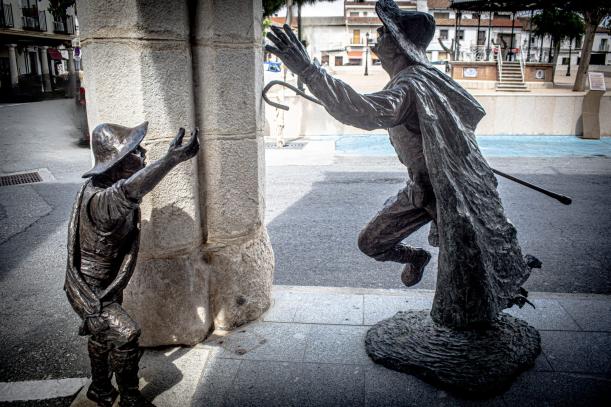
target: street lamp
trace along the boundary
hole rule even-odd
[[[364,76],[368,76],[368,62],[369,44],[369,32],[367,32],[365,36],[366,36],[366,48],[365,65],[365,69]]]

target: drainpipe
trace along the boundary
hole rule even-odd
[[[490,43],[491,31],[493,14],[491,10],[489,13],[489,22],[488,29],[487,42],[486,55],[486,59],[489,60],[490,54]]]
[[[512,23],[511,36],[510,47],[508,55],[508,60],[513,60],[514,54],[513,50],[514,46],[514,31],[515,21],[515,17],[516,11],[512,12]]]

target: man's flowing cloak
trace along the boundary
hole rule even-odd
[[[67,264],[64,288],[71,306],[84,322],[79,331],[82,335],[88,334],[86,320],[92,317],[99,317],[104,300],[113,298],[118,293],[124,289],[132,276],[136,263],[139,246],[139,225],[137,220],[134,226],[136,230],[135,237],[129,245],[121,262],[120,268],[116,277],[102,293],[96,294],[84,280],[80,272],[80,246],[79,231],[80,227],[79,216],[81,208],[83,192],[91,181],[87,181],[82,187],[78,193],[71,214],[68,232],[68,242],[67,246],[68,252]],[[138,213],[134,218],[139,219]]]
[[[474,98],[454,81],[431,66],[414,65],[400,73],[401,81],[406,81],[413,90],[422,137],[424,154],[430,178],[436,198],[440,248],[438,262],[437,286],[431,315],[435,322],[449,327],[462,328],[478,323],[485,323],[496,319],[499,312],[511,305],[511,301],[519,294],[519,289],[530,275],[530,269],[525,262],[518,243],[516,230],[505,216],[497,189],[497,181],[492,171],[479,150],[474,134],[477,124],[486,113]]]

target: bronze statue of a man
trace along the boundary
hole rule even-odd
[[[181,128],[165,156],[147,166],[144,162],[146,150],[140,145],[147,131],[148,122],[133,128],[111,124],[101,124],[93,130],[91,143],[95,161],[94,167],[83,175],[87,180],[77,195],[70,219],[68,241],[68,262],[64,289],[73,308],[83,321],[78,334],[89,335],[88,348],[91,364],[92,382],[87,391],[87,396],[101,406],[111,406],[118,393],[110,382],[114,372],[120,395],[120,406],[142,406],[153,405],[142,397],[138,387],[138,365],[141,354],[138,344],[140,330],[137,324],[122,307],[122,293],[133,273],[139,248],[140,222],[139,205],[143,196],[152,190],[174,166],[195,156],[199,150],[198,131],[193,131],[188,145],[181,144],[186,130]]]
[[[522,255],[513,225],[506,219],[496,187],[496,178],[478,148],[474,134],[475,127],[485,113],[479,103],[459,85],[428,62],[425,51],[435,32],[434,16],[422,12],[402,10],[391,0],[378,0],[375,10],[384,25],[378,29],[378,41],[372,49],[391,78],[383,90],[370,94],[359,94],[347,84],[330,76],[324,69],[312,63],[305,49],[286,24],[283,29],[274,26],[267,37],[274,45],[266,45],[266,50],[276,55],[297,75],[331,115],[343,123],[367,130],[388,129],[391,142],[400,160],[408,169],[409,179],[406,186],[387,202],[381,211],[365,226],[358,239],[359,249],[376,260],[405,263],[401,278],[408,287],[418,283],[431,256],[427,251],[405,245],[402,241],[427,223],[432,222],[429,243],[440,247],[437,289],[431,316],[437,324],[458,328],[494,321],[501,310],[510,306],[525,292],[520,288],[530,275],[530,269]]]

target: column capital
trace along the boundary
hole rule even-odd
[[[41,50],[45,51],[50,47],[48,46],[39,46],[39,49],[43,49]]]
[[[7,47],[12,48],[13,48],[13,49],[17,47],[17,44],[7,44],[6,43]]]

